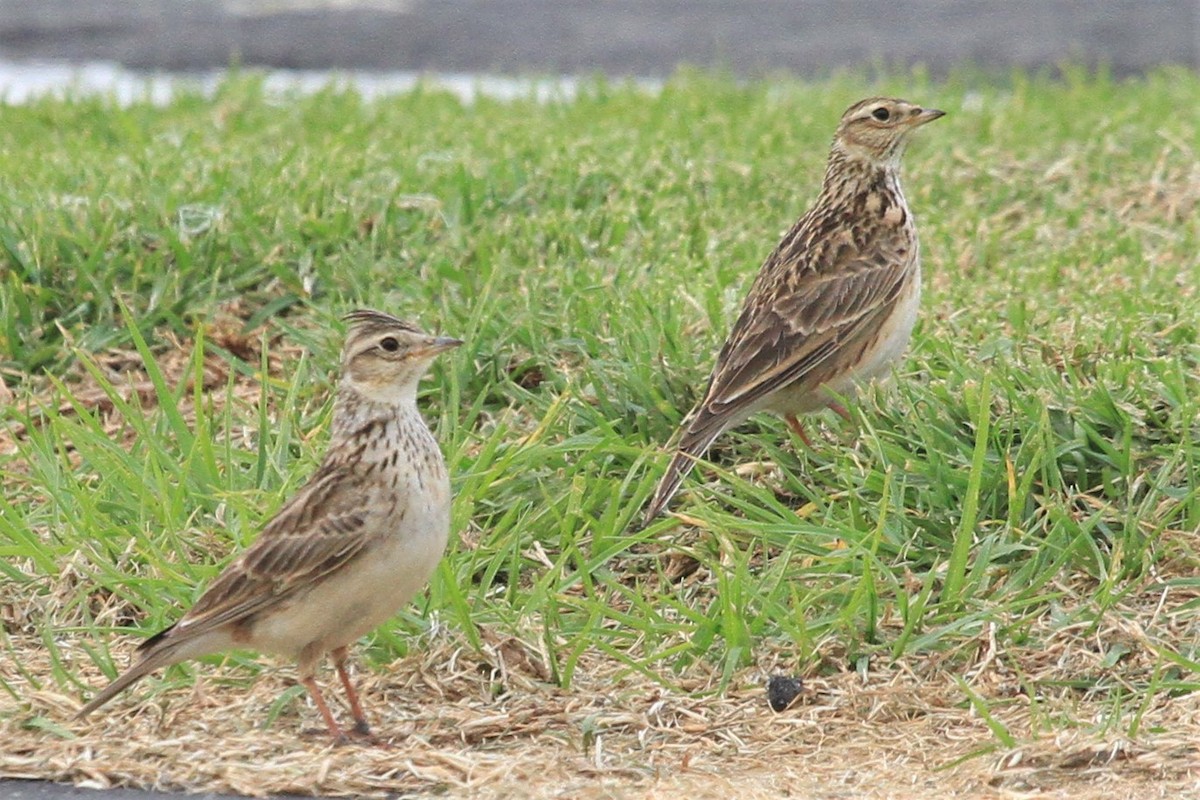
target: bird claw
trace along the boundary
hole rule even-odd
[[[350,732],[342,732],[341,739],[337,744],[355,744],[383,749],[391,749],[392,745],[387,741],[372,733],[366,723],[359,721]]]
[[[367,722],[363,719],[357,719],[350,730],[339,730],[335,740],[337,746],[356,744],[384,748],[390,748],[389,743],[375,735]]]
[[[361,745],[385,748],[390,748],[390,744],[376,736],[365,723],[356,723],[352,729],[348,730],[339,729],[335,731],[317,728],[309,728],[301,731],[301,737],[312,739],[330,739],[333,747],[341,747],[355,745]]]

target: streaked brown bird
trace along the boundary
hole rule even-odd
[[[848,417],[835,398],[852,395],[859,384],[886,373],[905,350],[917,316],[921,286],[917,231],[900,185],[900,160],[912,132],[945,114],[894,98],[870,98],[852,105],[843,115],[833,140],[820,194],[811,209],[795,223],[762,265],[729,336],[719,353],[703,398],[688,415],[676,437],[675,453],[648,507],[646,522],[660,514],[677,492],[684,477],[720,434],[762,410],[781,415],[802,440],[808,441],[796,416],[830,407]]]
[[[360,310],[345,316],[350,325],[340,361],[342,370],[327,453],[319,469],[264,528],[257,540],[223,571],[192,608],[178,622],[139,645],[137,662],[85,705],[77,716],[83,718],[151,671],[189,659],[243,647],[296,659],[300,681],[309,691],[331,734],[338,740],[346,739],[315,682],[315,670],[326,653],[331,653],[353,716],[355,733],[369,736],[369,727],[346,667],[349,645],[390,618],[425,585],[443,554],[449,533],[451,496],[443,456],[416,405],[418,384],[437,355],[462,344],[458,339],[430,336],[413,325],[378,311]]]

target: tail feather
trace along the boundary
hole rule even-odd
[[[681,438],[680,443],[660,481],[644,516],[643,524],[648,524],[661,513],[662,513],[678,491],[684,479],[694,467],[696,462],[708,449],[723,429],[719,427],[701,433],[689,427]]]
[[[108,702],[118,694],[143,677],[157,669],[177,663],[187,657],[180,655],[176,646],[166,646],[142,651],[140,647],[138,651],[144,653],[139,661],[106,687],[90,701],[76,714],[75,719],[82,719]]]

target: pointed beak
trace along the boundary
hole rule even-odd
[[[914,110],[914,114],[911,118],[911,124],[916,127],[929,123],[945,115],[945,112],[935,109],[918,108]]]
[[[422,357],[432,357],[462,345],[463,341],[456,338],[444,336],[431,338],[423,347],[415,350],[413,354]]]
[[[458,347],[463,344],[463,340],[452,337],[444,336],[439,336],[434,339],[430,346],[430,350],[435,353],[441,353]]]

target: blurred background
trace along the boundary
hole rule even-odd
[[[606,74],[649,78],[664,77],[683,64],[750,77],[782,72],[816,76],[840,67],[908,67],[922,64],[935,76],[967,63],[989,70],[1052,67],[1065,61],[1108,66],[1119,76],[1167,63],[1200,66],[1200,0],[909,0],[900,3],[853,0],[319,0],[0,0],[0,60],[9,64],[7,83],[37,75],[35,65],[108,63],[139,71],[204,71],[235,64],[307,71],[323,69],[542,76]]]

